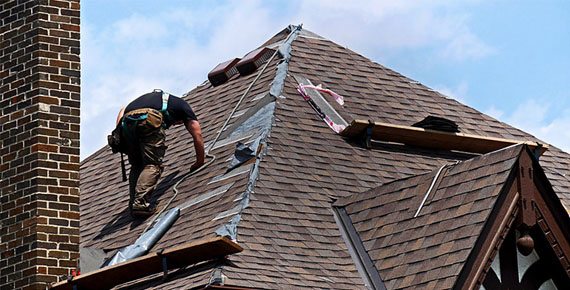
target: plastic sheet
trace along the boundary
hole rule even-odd
[[[311,89],[316,90],[321,92],[326,93],[332,96],[333,96],[334,100],[341,105],[344,105],[344,97],[340,95],[329,89],[326,89],[322,88],[322,84],[320,84],[316,86],[310,85],[302,85],[303,89]]]
[[[339,134],[344,130],[346,126],[338,124],[331,120],[331,118],[324,113],[323,112],[315,102],[315,101],[310,98],[307,93],[305,89],[308,85],[304,85],[300,84],[297,88],[297,89],[301,94],[303,97],[323,120],[335,133]]]

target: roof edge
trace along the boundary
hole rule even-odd
[[[348,249],[350,255],[366,287],[375,290],[386,290],[386,287],[379,273],[364,246],[360,237],[344,207],[332,206],[333,216],[345,243]]]

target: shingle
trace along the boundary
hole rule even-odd
[[[453,279],[443,277],[443,272],[454,275],[454,271],[441,271],[447,258],[457,265],[475,239],[473,235],[499,190],[497,186],[506,176],[492,173],[508,170],[510,156],[502,156],[508,161],[481,159],[477,162],[462,162],[451,169],[417,219],[411,220],[434,174],[425,174],[453,161],[469,159],[474,155],[377,142],[371,150],[364,149],[356,142],[348,141],[333,133],[298,94],[293,77],[287,77],[282,95],[277,101],[271,130],[255,187],[238,227],[238,241],[247,250],[230,258],[237,267],[225,267],[224,271],[232,285],[258,288],[363,289],[362,282],[332,215],[332,200],[346,197],[347,211],[359,212],[360,221],[354,221],[378,268],[397,273],[410,270],[402,263],[407,250],[417,254],[418,267],[412,276],[384,281],[388,289],[424,287],[428,289],[451,287]],[[451,99],[445,98],[422,85],[328,40],[299,36],[293,43],[288,75],[299,75],[343,95],[346,99],[343,107],[335,106],[342,117],[409,125],[428,115],[444,115],[458,124],[462,133],[536,141],[535,137],[497,121]],[[125,246],[136,240],[145,224],[133,222],[125,210],[128,201],[127,184],[120,180],[119,157],[105,147],[81,163],[81,245],[111,249]],[[182,204],[231,182],[236,182],[225,193],[189,207],[155,248],[159,249],[210,236],[225,220],[211,221],[218,214],[235,206],[235,199],[242,195],[247,185],[249,174],[234,176],[223,182],[207,184],[215,177],[225,173],[228,158],[233,154],[233,146],[227,145],[212,151],[218,158],[215,164],[199,174],[183,182],[174,204]],[[225,84],[212,88],[207,85],[200,85],[185,96],[201,121],[205,142],[212,141],[239,97],[255,77],[255,73],[245,77],[235,75]],[[162,205],[172,196],[172,186],[187,170],[194,153],[183,127],[168,131],[167,167],[155,196]],[[551,146],[540,161],[561,201],[570,209],[570,159],[568,154]],[[239,110],[254,107],[256,97],[267,92],[275,74],[276,59],[254,86]],[[207,284],[210,273],[205,271],[181,276],[156,288],[171,289]],[[381,186],[382,198],[373,198],[361,193]],[[464,227],[453,228],[447,220],[452,218]],[[430,261],[422,261],[422,255],[440,255]],[[468,186],[464,180],[474,180]]]
[[[379,274],[387,284],[392,278],[397,280],[391,289],[401,289],[418,287],[435,280],[442,285],[449,285],[448,277],[456,277],[459,273],[458,268],[466,261],[469,251],[463,250],[472,247],[490,211],[488,210],[494,203],[498,194],[497,190],[490,191],[485,197],[474,200],[462,197],[482,191],[473,188],[472,181],[482,179],[487,184],[504,184],[509,173],[518,155],[512,151],[520,152],[523,147],[518,146],[494,152],[462,162],[451,167],[448,175],[443,175],[441,184],[455,184],[458,190],[442,190],[437,188],[428,205],[423,207],[420,213],[421,222],[414,222],[412,214],[404,219],[402,214],[395,215],[391,214],[381,216],[382,222],[377,222],[381,214],[363,215],[358,212],[393,212],[394,208],[408,207],[410,213],[415,212],[421,201],[419,198],[406,198],[408,189],[425,188],[425,184],[431,184],[437,170],[430,173],[393,182],[339,201],[345,208],[368,253],[382,253],[370,256],[379,267]],[[482,166],[489,161],[491,164],[504,163],[509,166]],[[402,256],[391,256],[386,253],[405,254],[405,259],[398,259]],[[400,280],[397,274],[403,272],[406,278]],[[495,171],[479,169],[483,167],[489,167]],[[413,235],[421,229],[422,236]],[[401,199],[392,199],[397,195]],[[421,190],[420,197],[425,193]],[[495,177],[500,175],[502,180]]]

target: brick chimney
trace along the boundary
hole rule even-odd
[[[79,255],[79,150],[80,114],[80,5],[79,0],[1,0],[0,5],[0,79],[0,136],[1,143],[0,160],[0,235],[0,289],[46,289],[46,283],[57,282],[62,275],[69,275],[76,265]]]

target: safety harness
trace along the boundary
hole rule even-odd
[[[172,118],[167,110],[168,102],[170,95],[167,93],[163,91],[161,91],[162,93],[162,109],[159,111],[162,113],[163,117],[163,121],[162,125],[165,129],[169,127],[173,122]],[[165,121],[166,118],[168,122]]]
[[[155,111],[154,109],[144,108],[131,111],[122,117],[120,123],[112,132],[108,137],[108,141],[113,153],[120,152],[121,156],[121,164],[123,181],[127,181],[126,170],[123,155],[126,151],[126,145],[123,139],[121,131],[124,131],[126,136],[130,142],[136,142],[136,128],[139,122],[147,119],[149,115],[150,110]],[[170,95],[160,89],[156,89],[152,92],[160,92],[162,95],[162,106],[160,112],[162,116],[161,121],[161,126],[166,129],[172,124],[174,123],[167,109]],[[131,131],[128,126],[132,124]]]

